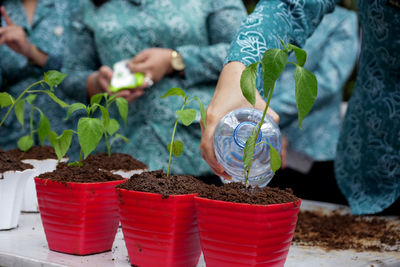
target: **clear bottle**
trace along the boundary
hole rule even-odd
[[[254,128],[261,120],[263,112],[259,110],[251,108],[242,108],[233,111],[224,116],[218,125],[214,134],[214,148],[217,160],[224,168],[227,173],[231,176],[233,181],[244,183],[245,179],[244,165],[242,159],[246,141],[252,133]],[[271,169],[270,162],[270,150],[269,145],[263,143],[257,145],[254,152],[252,165],[250,171],[248,182],[249,185],[263,187],[269,183],[274,174]],[[279,152],[281,151],[281,135],[279,127],[273,119],[267,114],[265,117],[260,133],[257,139],[257,143],[264,141],[270,144]]]

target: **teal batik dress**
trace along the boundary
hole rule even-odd
[[[15,24],[23,27],[30,42],[34,44],[37,48],[47,54],[48,58],[44,67],[40,67],[30,64],[26,58],[10,49],[5,43],[0,48],[0,82],[1,92],[6,92],[10,94],[15,98],[25,89],[31,84],[43,79],[44,72],[51,70],[60,70],[63,62],[63,55],[70,17],[76,4],[75,1],[49,0],[39,0],[36,7],[32,23],[32,25],[29,24],[24,8],[21,1],[11,0],[5,0],[3,3],[9,16]],[[29,118],[30,108],[28,104],[25,104],[25,127],[21,126],[12,112],[8,118],[0,129],[0,147],[5,150],[11,149],[17,147],[17,142],[19,138],[29,133]],[[53,130],[58,131],[66,127],[63,119],[66,115],[66,111],[51,101],[47,95],[38,94],[34,104],[42,110],[49,119]],[[65,99],[63,93],[57,88],[54,93],[60,98]],[[34,126],[36,129],[39,119],[37,112],[35,112]],[[3,118],[8,108],[4,108],[0,110],[0,118]],[[4,27],[6,24],[3,17],[2,24]],[[42,89],[39,85],[34,89]],[[35,145],[39,144],[38,140],[35,140]]]
[[[172,87],[180,87],[193,97],[199,97],[206,106],[210,101],[231,41],[246,13],[241,0],[216,1],[212,0],[203,1],[193,0],[111,0],[96,8],[90,1],[82,1],[80,11],[72,22],[74,30],[66,57],[67,62],[64,69],[69,75],[65,82],[67,94],[81,102],[87,102],[86,83],[88,75],[103,65],[111,66],[118,61],[132,58],[144,49],[155,47],[176,49],[182,55],[185,66],[185,78],[178,75],[167,76],[146,90],[144,95],[129,104],[128,120],[126,126],[121,123],[122,133],[130,139],[128,145],[122,141],[113,144],[112,151],[128,153],[147,164],[150,169],[167,169],[169,152],[166,147],[170,140],[176,116],[175,111],[181,108],[183,102],[180,97],[159,98]],[[199,114],[194,123],[189,128],[179,124],[176,137],[184,143],[184,150],[181,156],[172,160],[172,173],[203,175],[212,171],[202,158],[199,147],[201,136]],[[106,151],[102,144],[98,150]],[[199,110],[198,105],[194,103],[193,108]],[[116,117],[117,112],[113,111],[111,115]]]
[[[350,100],[338,143],[335,165],[337,182],[355,214],[364,214],[380,212],[399,198],[400,193],[400,55],[398,51],[400,47],[400,10],[396,5],[386,0],[366,1],[359,0],[358,5],[358,10],[361,22],[362,32],[362,43],[356,87]],[[237,33],[231,47],[226,61],[240,61],[247,65],[260,60],[266,49],[280,47],[280,40],[303,46],[305,41],[314,31],[324,14],[332,11],[336,3],[332,0],[299,0],[265,1],[261,0],[252,14]]]

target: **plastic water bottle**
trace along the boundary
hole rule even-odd
[[[251,135],[256,126],[261,120],[263,111],[251,108],[241,108],[233,111],[223,117],[216,129],[214,136],[214,148],[217,160],[224,168],[227,173],[231,176],[233,181],[245,183],[245,175],[244,166],[242,158],[246,141]],[[248,185],[263,187],[267,185],[274,175],[270,165],[270,152],[269,143],[279,152],[281,151],[281,134],[278,126],[272,118],[267,114],[258,137],[256,143],[263,141],[267,142],[268,144],[263,143],[257,145],[254,152],[252,164],[248,180]]]

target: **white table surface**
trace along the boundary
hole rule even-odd
[[[6,231],[0,231],[0,267],[59,267],[63,266],[73,267],[78,266],[103,267],[129,267],[128,255],[123,238],[121,229],[118,230],[113,246],[112,251],[88,256],[77,256],[50,251],[48,248],[39,213],[22,213],[20,218],[19,227],[15,229]],[[400,267],[400,252],[358,252],[351,250],[336,250],[326,251],[317,247],[307,247],[294,245],[292,244],[284,267],[290,267],[337,266],[341,267],[352,266],[360,266],[376,267],[381,266]],[[303,210],[320,210],[327,212],[340,209],[344,212],[349,212],[345,207],[332,204],[310,201],[303,201],[301,208]],[[201,257],[197,267],[205,267],[204,261]]]

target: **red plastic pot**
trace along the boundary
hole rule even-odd
[[[118,201],[115,192],[115,186],[125,180],[96,183],[67,183],[65,184],[45,179],[35,178],[36,187],[40,213],[49,248],[55,251],[71,254],[84,255],[110,251],[116,234],[119,222]]]
[[[123,233],[131,264],[138,266],[149,266],[176,267],[180,266],[185,267],[196,266],[200,257],[201,249],[199,240],[194,199],[195,194],[185,195],[171,195],[167,198],[163,199],[161,194],[150,193],[126,190],[117,188],[119,199],[120,216]]]
[[[204,257],[207,267],[240,266],[284,266],[296,225],[297,217],[301,203],[300,198],[297,202],[269,205],[254,205],[234,203],[195,197],[195,201],[197,213],[200,239]]]

